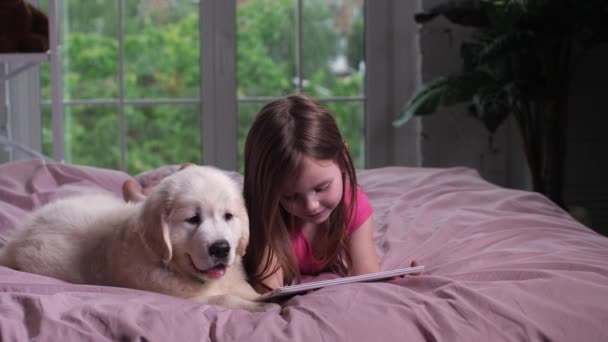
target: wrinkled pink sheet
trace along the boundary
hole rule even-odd
[[[154,293],[109,287],[74,285],[57,280],[0,267],[0,329],[2,342],[35,338],[46,340],[125,340],[294,341],[515,341],[544,340],[567,341],[608,341],[608,240],[576,222],[567,214],[538,194],[504,189],[485,182],[472,170],[463,168],[435,169],[393,167],[359,171],[360,180],[374,207],[377,224],[376,241],[384,269],[406,267],[415,258],[428,268],[423,275],[383,283],[351,284],[327,288],[288,300],[281,311],[255,313],[195,303]],[[120,195],[120,185],[129,176],[121,172],[52,163],[44,168],[37,160],[0,165],[0,244],[29,211],[52,199],[77,192],[104,189]]]

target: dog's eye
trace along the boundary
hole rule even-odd
[[[197,214],[187,219],[186,218],[186,222],[191,223],[189,224],[197,225],[201,223],[201,220],[200,215]]]
[[[228,212],[227,211],[224,215],[224,219],[227,221],[231,220],[233,218],[233,214]]]

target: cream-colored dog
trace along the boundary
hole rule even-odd
[[[126,203],[111,194],[81,195],[59,200],[46,205],[34,213],[30,220],[18,229],[17,234],[0,252],[0,264],[18,270],[58,278],[72,283],[114,286],[148,290],[208,303],[252,310],[262,310],[277,306],[273,304],[252,302],[258,295],[247,282],[241,262],[249,239],[248,217],[239,187],[224,173],[212,167],[192,166],[164,178],[144,201],[136,204]]]

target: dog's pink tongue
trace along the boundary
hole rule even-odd
[[[216,278],[222,277],[225,273],[226,271],[226,267],[224,266],[217,266],[207,271],[207,275],[211,277]]]

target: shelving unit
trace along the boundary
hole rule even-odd
[[[58,161],[63,161],[63,149],[64,145],[63,128],[63,107],[62,102],[63,98],[62,85],[61,54],[61,46],[59,40],[59,13],[61,4],[61,0],[48,0],[48,11],[47,15],[49,23],[49,50],[44,53],[18,53],[0,54],[0,63],[14,65],[18,65],[18,67],[13,69],[10,73],[0,78],[0,82],[7,82],[14,77],[33,66],[43,63],[50,63],[51,97],[52,108],[53,158]]]

